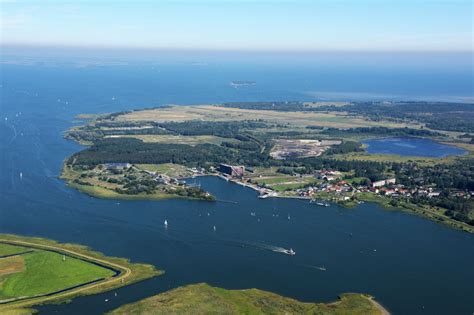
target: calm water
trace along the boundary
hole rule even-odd
[[[467,153],[467,151],[461,148],[436,142],[429,139],[402,137],[404,138],[390,138],[376,139],[363,141],[364,144],[368,145],[366,150],[368,153],[381,154],[392,154],[404,156],[438,157],[443,157],[455,155],[462,155]]]
[[[69,305],[40,306],[40,314],[97,314],[183,284],[203,282],[227,288],[260,288],[307,301],[332,301],[342,292],[362,292],[372,294],[394,314],[471,314],[474,310],[474,268],[474,237],[398,211],[385,211],[372,204],[366,204],[351,210],[333,206],[324,209],[299,200],[259,200],[253,191],[215,178],[200,178],[201,185],[222,199],[237,203],[213,203],[173,200],[158,202],[130,202],[94,199],[66,187],[57,177],[63,159],[80,149],[79,145],[62,139],[62,133],[74,124],[74,114],[86,112],[109,112],[168,103],[196,103],[235,100],[303,99],[306,88],[315,90],[318,81],[324,81],[324,74],[311,70],[272,69],[268,68],[167,66],[158,70],[147,67],[100,67],[86,68],[2,66],[0,141],[0,232],[47,237],[61,241],[85,244],[108,255],[128,257],[135,261],[150,263],[167,270],[164,276],[117,290],[117,297],[110,293],[78,298]],[[267,77],[273,78],[252,88],[236,90],[228,86],[228,81],[236,79],[254,79],[260,81]],[[292,247],[298,255],[291,257],[272,251],[277,247]],[[170,227],[165,231],[162,223],[167,218]],[[326,272],[314,267],[326,267]],[[368,76],[367,87],[373,78]],[[414,88],[408,82],[406,89]]]

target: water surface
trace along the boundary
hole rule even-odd
[[[405,137],[397,137],[395,138],[387,138],[367,140],[361,142],[369,146],[365,149],[368,153],[379,154],[392,154],[404,156],[434,157],[439,158],[456,155],[462,155],[467,153],[467,151],[461,148],[455,146],[439,143],[429,139]]]
[[[62,133],[76,123],[74,114],[111,112],[167,103],[187,104],[236,100],[277,100],[302,99],[301,87],[313,89],[316,81],[325,81],[321,73],[311,70],[271,69],[276,75],[269,75],[267,68],[169,66],[156,69],[141,67],[102,67],[82,68],[33,66],[29,67],[2,66],[0,141],[0,232],[51,238],[63,242],[73,242],[87,245],[108,255],[127,257],[138,262],[150,263],[166,270],[166,275],[117,290],[117,298],[112,292],[75,299],[71,304],[41,306],[39,314],[97,314],[180,285],[203,282],[227,288],[259,288],[306,301],[332,301],[342,292],[360,292],[372,294],[394,314],[471,314],[474,310],[474,268],[474,237],[415,216],[396,211],[386,211],[373,204],[365,204],[353,209],[345,209],[337,206],[319,207],[300,200],[276,199],[259,200],[252,190],[211,177],[199,179],[202,185],[221,199],[233,201],[212,203],[180,200],[154,201],[120,201],[95,199],[68,188],[57,178],[63,160],[82,147],[62,138]],[[257,85],[246,89],[234,89],[227,84],[234,79],[257,79]],[[293,258],[273,250],[281,247],[294,249],[297,254]],[[163,224],[165,218],[170,223],[167,230]]]

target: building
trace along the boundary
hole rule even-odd
[[[244,166],[236,166],[225,164],[220,164],[219,167],[219,171],[225,174],[229,175],[233,177],[242,177],[244,176],[245,168]]]
[[[127,169],[131,167],[131,164],[129,163],[106,163],[105,166],[108,169]]]
[[[391,178],[391,179],[382,180],[373,182],[372,185],[373,188],[380,187],[391,184],[395,184],[396,183],[396,179],[395,178]]]

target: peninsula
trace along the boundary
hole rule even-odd
[[[123,306],[109,313],[110,315],[133,314],[152,314],[157,312],[165,314],[187,314],[191,313],[204,314],[214,313],[219,314],[323,314],[386,315],[390,313],[369,296],[361,294],[342,294],[340,300],[332,303],[306,303],[257,289],[241,290],[227,290],[210,286],[206,284],[194,284],[172,290],[143,300],[136,303]]]
[[[381,203],[388,208],[400,208],[450,226],[470,232],[474,232],[474,124],[468,118],[474,116],[474,106],[470,104],[427,102],[291,102],[252,102],[186,106],[170,106],[93,116],[83,126],[73,127],[65,136],[90,147],[65,160],[62,176],[70,186],[97,197],[127,199],[191,198],[213,200],[212,196],[199,187],[186,184],[184,178],[203,175],[218,175],[257,190],[261,198],[276,197],[306,198],[318,205],[330,201],[350,207],[366,201]],[[407,155],[391,153],[390,141],[386,152],[368,153],[364,141],[383,138],[388,140],[397,138],[401,144],[412,148]],[[435,145],[439,148],[454,148],[448,152],[462,152],[458,154],[425,155],[416,145],[421,138],[423,145]]]

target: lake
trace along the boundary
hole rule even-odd
[[[362,143],[367,145],[366,152],[373,154],[391,154],[403,156],[408,156],[431,157],[439,158],[456,155],[463,155],[467,153],[467,151],[461,148],[436,142],[429,139],[404,137],[396,137],[392,138],[373,139],[362,141]]]
[[[271,70],[280,74],[262,84],[263,77],[270,77],[266,68],[172,66],[162,67],[159,72],[148,67],[130,66],[78,68],[74,67],[18,66],[2,66],[0,141],[0,232],[51,238],[59,241],[80,243],[109,255],[129,258],[134,261],[150,263],[166,270],[166,275],[117,290],[117,297],[111,292],[74,299],[70,304],[40,306],[40,314],[99,314],[117,307],[181,285],[203,282],[226,288],[259,288],[306,301],[333,301],[343,292],[361,292],[370,294],[395,314],[471,314],[474,310],[474,268],[474,236],[432,222],[400,211],[386,211],[374,204],[363,204],[354,209],[346,209],[335,205],[319,207],[302,200],[278,199],[257,199],[254,191],[213,177],[195,179],[220,199],[230,201],[213,203],[181,200],[154,201],[120,201],[95,199],[68,188],[58,177],[63,159],[82,148],[76,143],[62,139],[63,132],[78,122],[73,119],[76,114],[109,112],[160,105],[170,102],[184,104],[238,100],[283,100],[304,98],[301,90],[296,90],[297,85],[315,88],[305,78],[324,81],[324,74],[299,69],[289,86],[282,85],[290,70]],[[236,79],[256,79],[257,86],[239,89],[231,88],[228,83]],[[293,248],[297,254],[292,257],[273,251],[278,247]],[[163,227],[165,218],[169,223],[168,230]]]

